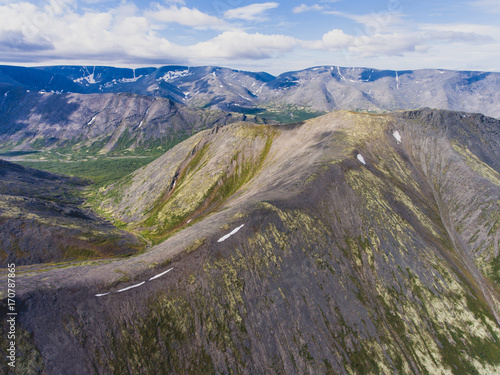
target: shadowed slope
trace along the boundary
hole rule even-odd
[[[84,187],[90,183],[82,179],[59,175],[24,167],[16,164],[0,160],[0,263],[4,266],[11,262],[18,265],[70,260],[80,260],[133,254],[144,248],[143,244],[129,233],[116,229],[111,223],[96,215],[91,209],[83,207],[85,200],[83,196]]]

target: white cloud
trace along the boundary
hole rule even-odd
[[[500,41],[500,27],[498,26],[477,24],[463,23],[450,23],[446,24],[423,24],[419,26],[419,29],[429,33],[453,33],[458,36],[462,34],[465,38],[470,40],[474,35],[478,41],[496,40]]]
[[[363,26],[362,33],[366,35],[373,35],[384,32],[394,32],[398,31],[398,27],[403,24],[403,18],[405,15],[397,11],[386,10],[386,11],[375,12],[367,14],[362,14],[360,15],[335,11],[323,11],[324,14],[328,14],[338,16],[349,19]]]
[[[215,59],[262,59],[284,54],[293,50],[295,46],[299,45],[300,41],[292,37],[278,34],[268,35],[257,33],[251,34],[241,31],[226,31],[218,36],[205,42],[198,43],[190,48],[190,54],[193,58],[197,57]]]
[[[292,9],[292,12],[297,14],[300,13],[311,11],[320,11],[324,9],[324,7],[318,4],[311,5],[309,6],[305,4],[302,3],[301,5],[297,6]]]
[[[340,49],[347,48],[354,44],[355,40],[354,36],[346,34],[340,29],[334,29],[324,34],[321,40],[307,43],[305,45],[310,48],[315,49],[340,50]]]
[[[199,28],[220,28],[225,25],[225,21],[202,12],[195,8],[179,7],[175,6],[165,7],[156,4],[155,9],[147,11],[145,15],[147,18],[158,22],[167,23],[176,23],[181,25]]]
[[[80,14],[70,9],[65,9],[63,14],[43,13],[43,9],[27,3],[18,3],[0,7],[0,56],[3,61],[22,63],[30,63],[60,61],[81,61],[87,63],[98,61],[111,61],[113,65],[127,63],[152,63],[156,64],[185,63],[203,64],[208,59],[218,62],[237,59],[255,60],[280,56],[294,49],[301,42],[293,37],[276,34],[269,35],[258,33],[251,34],[241,31],[226,31],[215,37],[205,41],[185,46],[173,43],[156,31],[150,14],[141,12],[134,6],[124,5],[106,12],[88,12]],[[219,18],[212,18],[200,12],[185,11],[181,8],[175,8],[176,22],[197,27],[214,27],[221,22]],[[170,21],[173,14],[160,12],[158,16],[165,22]],[[190,19],[185,14],[199,16]],[[44,14],[35,22],[37,14]]]
[[[303,46],[313,49],[320,49],[332,51],[337,51],[344,50],[345,52],[354,53],[364,57],[390,55],[400,55],[405,52],[414,51],[420,49],[419,45],[422,41],[420,36],[412,34],[407,35],[395,33],[387,34],[378,34],[371,36],[364,35],[356,37],[352,35],[346,34],[341,30],[335,29],[324,34],[320,41],[306,42]]]
[[[355,43],[347,49],[352,53],[356,53],[363,57],[388,56],[402,56],[408,52],[424,52],[429,48],[423,44],[423,37],[417,34],[406,34],[392,33],[390,34],[379,34],[371,36],[362,36],[355,39]]]
[[[475,8],[478,8],[489,13],[500,13],[500,2],[497,0],[477,0],[469,2],[469,5]]]
[[[275,2],[268,2],[264,3],[255,3],[250,5],[227,10],[223,15],[228,19],[241,19],[249,21],[261,21],[266,19],[263,17],[263,13],[268,10],[273,9],[279,6],[279,3]]]
[[[170,42],[153,31],[147,18],[134,15],[135,9],[129,6],[115,8],[108,12],[88,12],[81,14],[77,14],[70,8],[64,8],[59,13],[27,3],[18,3],[0,7],[0,55],[3,61],[28,62],[36,62],[58,60],[63,59],[67,61],[76,60],[91,61],[97,59],[105,59],[116,62],[138,60],[163,59],[167,60],[176,56],[180,51],[180,47]]]
[[[427,39],[437,41],[441,40],[449,42],[478,42],[476,43],[487,42],[493,40],[490,36],[477,34],[478,33],[470,32],[454,31],[446,30],[442,31],[432,30],[425,34]]]
[[[324,34],[320,40],[303,42],[303,46],[310,49],[326,50],[331,51],[343,51],[351,54],[355,54],[364,57],[387,56],[402,56],[408,52],[426,52],[435,45],[444,43],[461,45],[466,44],[484,44],[494,41],[490,35],[500,35],[500,28],[491,26],[475,27],[476,25],[429,25],[421,25],[417,30],[413,31],[408,30],[395,32],[377,33],[370,35],[361,33],[356,36],[347,34],[339,29],[334,29]]]
[[[196,65],[211,64],[258,66],[263,70],[282,71],[298,68],[300,64],[321,65],[348,58],[347,65],[377,66],[381,68],[398,68],[405,65],[450,68],[470,67],[497,70],[500,57],[500,26],[461,23],[451,24],[412,24],[402,22],[405,15],[397,13],[376,13],[366,15],[336,14],[353,20],[361,26],[349,33],[338,28],[316,36],[317,40],[304,41],[282,34],[252,33],[234,29],[238,23],[228,18],[262,20],[267,10],[277,7],[278,3],[261,3],[231,10],[226,20],[186,6],[183,1],[171,0],[143,11],[129,1],[113,8],[103,7],[106,11],[88,10],[77,7],[74,0],[45,0],[43,4],[0,0],[0,61],[21,64],[76,64],[139,65],[190,64]],[[199,38],[187,45],[174,44],[164,29],[168,24],[173,31],[178,24],[192,29],[183,35]],[[216,33],[194,32],[193,29],[221,30]],[[307,5],[302,10],[320,10],[314,5]],[[316,0],[318,6],[329,6],[325,2]]]

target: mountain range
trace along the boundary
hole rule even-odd
[[[7,87],[14,86],[37,92],[80,93],[84,94],[129,92],[139,95],[168,98],[175,102],[202,108],[214,108],[225,111],[253,114],[288,109],[302,108],[309,111],[327,112],[339,109],[375,111],[386,111],[426,107],[482,113],[496,118],[500,117],[499,97],[500,73],[490,72],[438,70],[434,69],[393,71],[364,68],[348,68],[336,66],[320,66],[292,72],[288,72],[275,76],[262,72],[250,72],[218,67],[202,67],[168,66],[157,68],[128,69],[98,66],[57,66],[32,68],[9,66],[0,66],[0,85]]]
[[[435,70],[398,71],[322,66],[274,76],[225,68],[172,66],[134,69],[77,66],[27,67],[0,66],[0,155],[11,160],[0,160],[0,265],[15,264],[16,370],[8,366],[9,341],[0,339],[1,374],[272,374],[500,374],[500,73]],[[0,290],[0,337],[8,337],[12,299],[5,288]],[[12,278],[12,271],[0,267],[2,285]]]
[[[426,107],[482,113],[500,119],[500,77],[499,73],[437,70],[396,71],[325,66],[284,73],[276,77],[266,73],[255,73],[217,67],[199,67],[167,66],[159,68],[126,69],[109,67],[61,66],[31,68],[0,65],[0,151],[43,151],[42,158],[80,158],[102,156],[159,155],[177,143],[200,130],[239,121],[292,123],[340,109],[379,113],[386,111]]]
[[[235,113],[230,113],[214,109],[201,109],[186,106],[165,98],[158,98],[127,93],[105,94],[48,93],[44,94],[26,92],[16,87],[5,92],[0,103],[0,146],[4,150],[47,152],[47,156],[64,158],[69,155],[80,158],[103,155],[159,155],[180,141],[201,130],[243,120],[259,122],[266,122],[258,117]]]

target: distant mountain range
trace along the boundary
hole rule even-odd
[[[293,121],[294,110],[303,109],[314,112],[326,112],[338,109],[373,111],[386,111],[426,107],[482,113],[500,119],[500,73],[469,71],[457,71],[433,69],[396,71],[332,66],[323,66],[285,73],[275,76],[262,72],[250,72],[218,67],[200,67],[170,66],[134,69],[95,66],[56,66],[31,68],[11,66],[0,66],[0,82],[4,96],[9,87],[15,86],[42,94],[47,92],[92,94],[126,92],[146,96],[167,98],[177,103],[203,108],[214,108],[224,111],[268,115],[274,111],[284,111],[289,113],[288,121]]]
[[[214,109],[202,109],[185,106],[166,98],[144,96],[126,93],[111,94],[41,93],[26,92],[18,87],[12,88],[0,95],[0,146],[3,150],[46,151],[48,155],[61,156],[69,155],[81,157],[100,155],[160,154],[173,145],[199,131],[204,129],[244,120],[259,122],[260,118],[239,113],[230,113]]]
[[[379,112],[426,107],[474,112],[500,118],[500,73],[435,70],[397,71],[325,66],[284,73],[276,77],[266,73],[256,73],[217,67],[195,67],[175,66],[133,69],[107,67],[65,66],[40,67],[32,68],[0,65],[0,148],[1,152],[36,151],[50,153],[39,157],[79,157],[106,155],[159,155],[182,140],[201,130],[240,121],[294,123],[334,110],[343,109],[365,112]]]

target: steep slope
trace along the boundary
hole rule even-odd
[[[26,150],[51,151],[56,156],[76,156],[142,154],[158,154],[200,130],[237,121],[248,120],[258,121],[258,119],[216,110],[204,110],[185,107],[168,99],[128,94],[66,94],[26,92],[20,89],[0,88],[0,146],[7,150]]]
[[[176,146],[161,158],[101,192],[103,210],[154,237],[158,227],[165,228],[158,244],[137,257],[65,269],[49,269],[42,274],[18,271],[18,303],[21,337],[19,365],[29,373],[186,373],[299,374],[310,373],[491,374],[500,372],[500,348],[498,263],[500,192],[498,161],[500,121],[482,116],[453,112],[422,110],[381,115],[359,114],[341,111],[293,125],[253,127],[236,123],[220,129],[204,131]],[[183,212],[175,227],[164,226],[176,212]],[[57,299],[49,298],[57,284]],[[222,194],[210,195],[218,186]],[[196,200],[196,190],[204,198]]]
[[[91,209],[83,207],[84,200],[82,190],[89,183],[83,180],[36,170],[0,160],[0,264],[4,267],[12,262],[17,265],[55,262],[65,260],[78,260],[134,254],[144,248],[144,244],[129,233],[117,229],[110,223],[97,216]]]
[[[142,234],[157,242],[178,228],[218,208],[243,185],[252,179],[262,165],[271,145],[273,130],[265,126],[250,125],[244,126],[240,124],[236,127],[215,128],[209,132],[201,132],[175,147],[171,153],[167,153],[150,164],[138,170],[102,192],[94,200],[101,202],[100,206],[103,211],[127,223],[136,230],[142,230]]]

